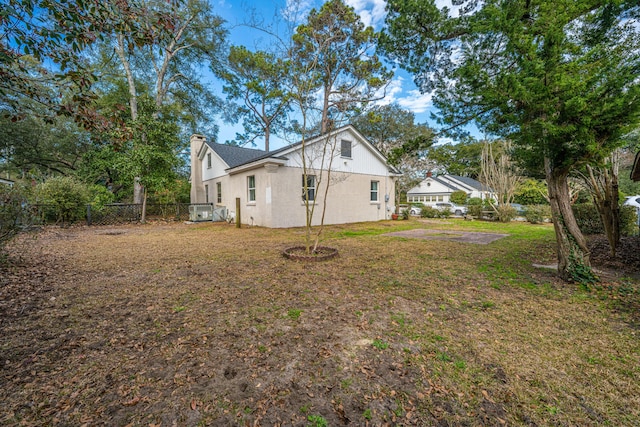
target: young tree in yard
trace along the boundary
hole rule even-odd
[[[485,141],[482,153],[482,160],[481,181],[490,188],[493,193],[497,196],[497,204],[490,198],[488,199],[491,206],[500,221],[507,222],[515,217],[515,209],[510,205],[513,201],[515,192],[521,177],[510,157],[511,145],[510,141],[497,141],[491,142]],[[497,148],[498,153],[494,153],[494,148]],[[496,147],[499,143],[500,147]]]
[[[435,91],[434,104],[441,109],[440,120],[449,127],[473,121],[489,134],[513,140],[516,159],[531,171],[544,171],[548,187],[557,244],[559,276],[566,280],[593,280],[588,247],[571,210],[568,178],[571,171],[595,159],[607,157],[620,143],[619,137],[637,122],[640,109],[640,26],[638,20],[640,4],[630,1],[523,0],[519,1],[489,0],[482,2],[464,0],[454,3],[460,7],[455,15],[437,7],[436,1],[388,0],[386,48],[390,55],[415,75],[415,81],[423,91]]]
[[[308,76],[314,83],[315,88],[320,91],[320,133],[325,134],[340,125],[336,121],[339,115],[346,119],[364,105],[383,96],[377,92],[387,85],[391,75],[375,53],[378,36],[371,27],[365,27],[352,7],[348,6],[341,0],[329,0],[319,10],[313,9],[310,13],[306,23],[298,26],[293,37],[293,61],[309,69],[312,74]]]
[[[322,194],[322,208],[320,224],[312,242],[311,232],[316,202],[307,197],[303,197],[306,205],[306,252],[316,251],[323,228],[328,193],[332,179],[333,159],[340,154],[339,139],[330,133],[356,111],[380,96],[376,92],[387,84],[390,74],[374,52],[377,44],[377,35],[371,27],[365,27],[352,7],[347,6],[342,0],[329,0],[319,10],[313,9],[309,14],[307,22],[297,27],[289,53],[292,66],[290,96],[302,118],[297,128],[302,140],[303,196],[308,194],[311,176],[315,176],[316,194]],[[310,130],[315,128],[313,111],[319,114],[320,134],[326,138],[320,143],[314,144],[313,149],[307,146]],[[319,107],[314,98],[319,91],[320,95]]]
[[[157,1],[150,1],[143,3],[141,9],[150,12],[146,21],[146,25],[153,36],[138,49],[134,38],[135,34],[131,34],[127,25],[118,26],[114,33],[115,43],[114,47],[127,80],[129,92],[129,106],[132,122],[138,121],[138,89],[139,81],[150,75],[154,87],[155,109],[154,118],[158,118],[163,106],[170,100],[179,100],[186,97],[190,102],[182,105],[200,105],[204,102],[214,104],[219,102],[208,89],[197,83],[198,67],[208,63],[214,73],[219,73],[223,47],[226,31],[223,27],[223,20],[213,13],[210,3],[203,0],[187,0],[176,4]],[[134,203],[143,203],[143,177],[134,177]],[[134,63],[141,65],[139,71],[133,68]],[[163,22],[171,22],[171,27],[162,26]],[[145,140],[143,135],[139,140]]]
[[[244,134],[238,136],[236,141],[241,145],[252,142],[259,137],[264,137],[265,145],[265,151],[269,151],[270,136],[273,131],[281,129],[285,123],[286,113],[289,109],[290,99],[287,86],[287,77],[289,73],[288,62],[274,54],[262,51],[251,52],[244,47],[234,47],[230,48],[229,61],[230,72],[225,76],[226,85],[223,90],[233,99],[241,99],[244,105],[240,112],[243,117]]]
[[[178,125],[166,117],[158,118],[152,101],[141,98],[141,110],[136,121],[131,121],[130,125],[132,138],[126,143],[130,146],[122,146],[120,151],[114,157],[115,167],[123,177],[133,180],[135,176],[140,178],[140,183],[144,189],[141,222],[146,222],[146,211],[147,191],[161,189],[170,184],[177,176],[176,170],[180,162],[178,152],[182,146]]]

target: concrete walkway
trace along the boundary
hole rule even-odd
[[[429,240],[442,240],[455,241],[464,243],[483,244],[488,244],[509,235],[507,234],[488,233],[478,232],[450,231],[446,230],[421,229],[414,229],[410,230],[407,230],[383,234],[385,236],[411,238]]]

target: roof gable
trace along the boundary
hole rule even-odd
[[[302,141],[268,152],[262,150],[215,144],[216,148],[216,153],[229,165],[229,169],[247,165],[269,158],[280,159],[278,160],[286,159],[286,155],[290,154],[301,149],[304,141]],[[388,165],[387,160],[382,153],[351,125],[349,124],[324,135],[317,135],[306,139],[304,142],[307,147],[322,142],[324,138],[330,137],[338,135],[346,130],[350,131],[361,143],[363,143],[383,164]],[[389,166],[390,173],[401,174],[396,168]],[[228,156],[228,160],[223,156],[223,151],[226,151],[224,155]],[[224,147],[218,152],[219,147]]]

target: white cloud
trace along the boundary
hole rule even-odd
[[[374,103],[377,105],[389,105],[397,101],[397,96],[402,92],[402,88],[404,80],[402,77],[394,77],[388,85],[384,88],[379,89],[376,94],[376,98],[377,97],[385,96]]]
[[[363,23],[367,26],[372,26],[375,28],[381,27],[386,16],[385,8],[386,4],[386,0],[346,0],[345,3],[354,8],[355,12],[359,15]]]
[[[306,18],[311,10],[315,5],[316,2],[313,0],[286,0],[286,4],[284,10],[283,8],[282,14],[285,20],[296,23],[301,22]]]
[[[433,95],[429,93],[428,94],[424,94],[415,89],[410,91],[409,91],[407,95],[397,100],[397,103],[401,106],[417,114],[425,113],[432,105],[432,101]]]
[[[401,76],[395,76],[386,88],[386,90],[382,89],[378,91],[377,96],[381,96],[384,94],[385,97],[375,102],[376,105],[388,105],[396,103],[405,109],[415,113],[416,115],[424,113],[432,107],[433,94],[422,94],[418,89],[409,90],[405,90],[404,85],[406,80]]]

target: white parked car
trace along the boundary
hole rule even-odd
[[[635,208],[640,208],[640,195],[635,195],[637,196],[633,196],[627,197],[623,205],[632,206],[637,207]]]
[[[411,207],[409,211],[411,215],[419,215],[421,214],[422,208],[415,206],[411,206]]]
[[[432,208],[442,211],[448,208],[452,214],[456,215],[457,216],[462,216],[466,214],[467,212],[467,207],[465,206],[456,205],[452,203],[444,202],[439,202],[432,206],[434,207]]]

